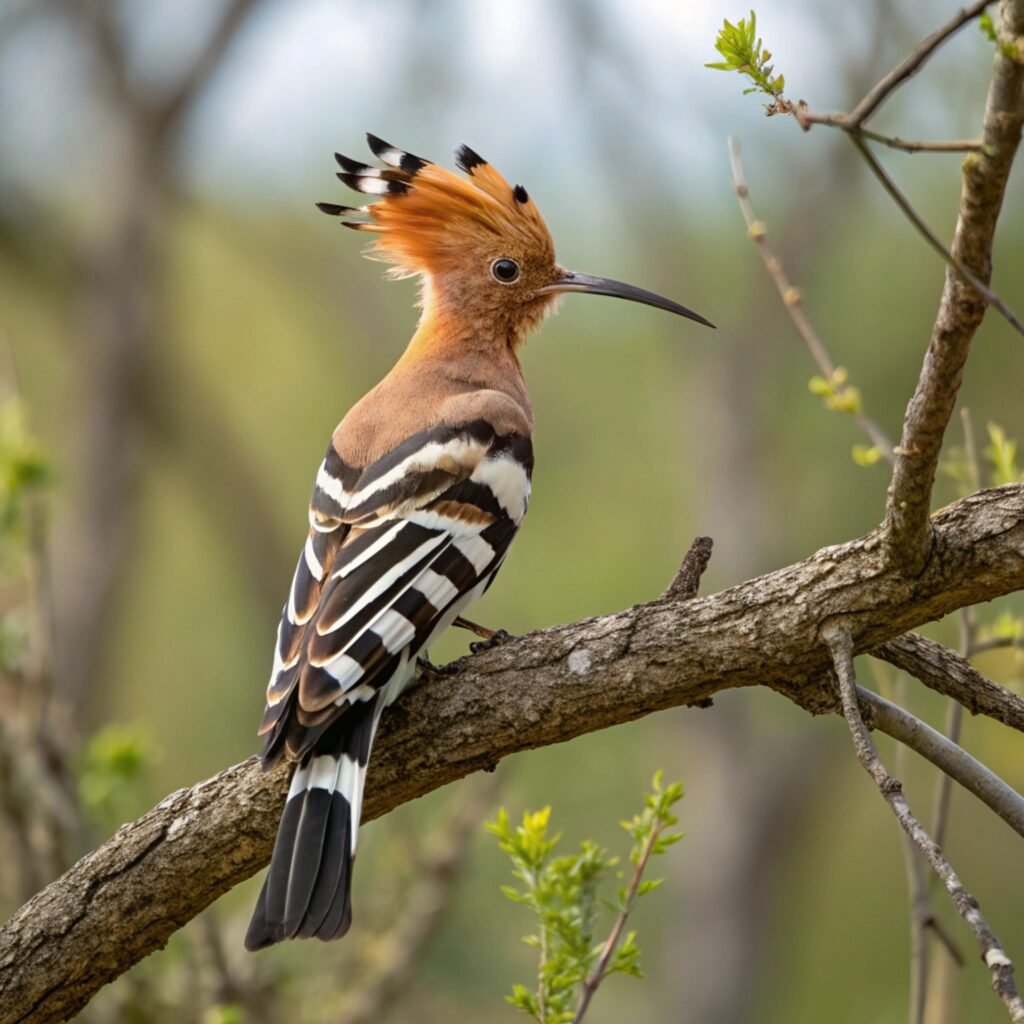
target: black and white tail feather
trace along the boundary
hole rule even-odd
[[[265,736],[264,765],[270,767],[283,757],[297,762],[268,873],[246,936],[247,949],[259,949],[289,938],[310,937],[328,940],[344,936],[351,924],[351,881],[367,763],[380,715],[414,675],[416,656],[489,586],[527,510],[533,454],[529,439],[518,434],[499,436],[485,419],[458,426],[442,426],[418,433],[362,471],[346,465],[332,445],[318,473],[310,508],[310,531],[281,620],[261,733]]]

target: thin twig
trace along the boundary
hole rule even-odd
[[[909,835],[901,831],[900,838],[908,890],[909,934],[909,975],[908,1024],[924,1024],[928,990],[928,976],[930,964],[930,946],[928,941],[926,919],[932,914],[928,883],[920,853]],[[908,676],[898,671],[893,700],[899,706],[906,705],[908,698]],[[909,750],[907,746],[898,743],[894,757],[894,768],[901,777],[905,773]],[[877,666],[871,661],[871,666],[877,676]]]
[[[959,153],[976,152],[980,150],[982,145],[980,140],[926,140],[916,141],[904,140],[895,136],[889,136],[867,129],[861,128],[856,130],[850,129],[854,133],[888,147],[909,153],[929,152],[936,153]]]
[[[911,141],[888,135],[861,126],[857,127],[852,124],[849,113],[826,113],[813,111],[802,101],[795,104],[787,100],[779,100],[772,112],[792,114],[806,133],[814,125],[839,128],[843,131],[907,153],[929,152],[936,153],[954,153],[977,152],[982,149],[982,142],[977,139]]]
[[[863,128],[864,123],[896,88],[915,74],[938,47],[966,24],[981,14],[992,0],[977,0],[970,7],[962,9],[951,21],[928,37],[899,65],[887,75],[847,114],[823,114],[810,111],[802,100],[796,103],[779,96],[768,112],[791,114],[805,132],[815,123],[835,127],[846,132],[886,191],[927,242],[985,301],[999,312],[1019,334],[1024,335],[1024,325],[1008,305],[959,258],[956,245],[948,250],[931,230],[893,181],[867,145],[867,139],[909,152],[928,151],[969,151],[994,154],[995,150],[987,130],[982,140],[958,141],[947,143],[910,143]],[[998,130],[1004,136],[1013,134],[1013,117]],[[986,129],[993,126],[995,113],[990,106],[986,113]],[[1000,71],[998,62],[989,99],[993,96]],[[1014,35],[1014,25],[1006,29]]]
[[[922,852],[942,882],[954,905],[976,938],[983,961],[991,972],[993,988],[1003,1002],[1014,1024],[1024,1024],[1024,1004],[1014,982],[1013,965],[995,934],[981,913],[977,900],[966,890],[939,847],[912,813],[903,793],[901,784],[886,771],[862,718],[858,702],[858,692],[853,663],[853,644],[849,628],[834,620],[823,627],[822,636],[831,651],[835,672],[838,679],[843,712],[848,724],[858,760],[871,777],[903,828]]]
[[[980,141],[927,142],[907,143],[897,138],[886,136],[852,125],[847,114],[820,114],[810,111],[802,103],[794,104],[787,100],[778,100],[773,110],[792,114],[805,131],[814,123],[836,127],[845,131],[885,190],[924,239],[984,300],[986,304],[997,310],[1018,333],[1024,335],[1024,324],[1004,301],[939,240],[871,151],[864,139],[870,139],[894,148],[910,152],[979,152],[984,150],[984,143]],[[794,289],[797,300],[800,293]]]
[[[572,1024],[578,1024],[583,1018],[595,993],[607,974],[611,959],[620,940],[628,918],[635,905],[638,890],[645,870],[658,838],[668,822],[655,822],[645,844],[641,855],[635,866],[633,876],[626,897],[600,953],[598,961],[591,973],[584,979],[579,1003]]]
[[[940,241],[886,171],[869,147],[857,133],[851,133],[850,138],[884,189],[931,247],[991,306],[1001,313],[1010,324],[1019,334],[1024,335],[1024,325],[1009,306]]]
[[[910,939],[910,986],[908,1012],[908,1024],[925,1024],[925,1013],[927,998],[927,982],[929,970],[929,950],[926,923],[931,912],[926,881],[919,851],[910,836],[904,832],[902,846],[909,893]]]
[[[937,779],[933,803],[933,831],[936,841],[940,846],[944,845],[946,832],[950,811],[952,791],[952,779],[944,773],[940,773]],[[950,698],[947,702],[944,733],[951,742],[959,745],[962,728],[963,706]]]
[[[1020,835],[1024,838],[1024,798],[1002,779],[947,737],[902,708],[867,690],[861,689],[857,692],[865,706],[870,706],[873,713],[873,726],[924,756],[978,798]]]
[[[781,261],[768,245],[764,223],[758,219],[749,198],[749,191],[742,163],[739,140],[731,136],[729,144],[733,188],[748,228],[748,234],[756,244],[789,314],[812,358],[826,379],[833,379],[836,369],[827,348],[816,332],[803,308],[801,292],[788,278]],[[876,422],[861,412],[853,413],[854,420],[890,464],[895,463],[894,444]]]
[[[951,808],[952,780],[944,773],[940,773],[937,779],[933,805],[933,834],[937,843],[943,847]],[[970,412],[966,406],[959,411],[964,434],[965,451],[972,492],[981,489],[981,470]],[[972,607],[966,607],[959,612],[960,655],[968,665],[974,654],[977,637],[977,620]],[[959,702],[949,699],[946,710],[945,733],[952,742],[959,744],[963,717],[963,708]]]
[[[979,16],[994,0],[977,0],[973,4],[960,10],[953,19],[925,39],[895,68],[870,90],[849,114],[849,121],[852,127],[860,127],[900,85],[916,74],[937,48],[970,21]]]

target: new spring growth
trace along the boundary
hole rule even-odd
[[[542,1024],[570,1024],[581,1019],[594,992],[606,976],[616,973],[642,977],[635,931],[625,932],[624,924],[637,899],[659,888],[662,880],[642,879],[649,859],[663,853],[683,836],[668,830],[678,822],[671,809],[684,796],[681,782],[664,787],[661,772],[656,773],[641,813],[621,824],[631,837],[630,871],[619,869],[620,860],[589,839],[581,843],[578,853],[554,855],[562,835],[550,834],[551,808],[523,814],[522,824],[513,827],[504,808],[487,827],[511,859],[513,874],[521,885],[501,887],[507,898],[534,911],[536,931],[524,937],[524,942],[538,952],[536,987],[516,984],[506,1001]],[[594,941],[600,908],[609,907],[617,914],[606,940]],[[599,898],[600,883],[613,876],[620,882],[614,901]]]
[[[815,376],[810,379],[808,386],[811,393],[821,397],[826,408],[830,410],[856,415],[861,412],[861,398],[859,389],[847,383],[848,375],[846,369],[840,366],[835,368],[829,377]]]
[[[748,78],[753,84],[744,90],[744,94],[760,93],[775,101],[782,97],[785,86],[784,75],[774,75],[774,67],[770,62],[772,55],[763,45],[756,32],[756,13],[751,9],[749,19],[742,19],[735,25],[725,19],[716,39],[715,48],[723,58],[721,62],[706,63],[706,67],[718,70],[738,72]]]

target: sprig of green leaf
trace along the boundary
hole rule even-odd
[[[680,782],[663,788],[661,772],[656,774],[642,813],[621,823],[634,840],[629,859],[634,869],[627,884],[623,871],[616,871],[620,860],[589,839],[581,843],[578,853],[556,856],[555,851],[562,835],[550,833],[551,808],[524,813],[521,825],[513,826],[504,807],[487,827],[512,862],[512,871],[520,886],[502,886],[502,892],[513,902],[530,907],[536,918],[536,931],[526,936],[523,941],[538,952],[536,988],[516,983],[506,1001],[541,1024],[568,1024],[581,1018],[579,994],[585,983],[595,986],[607,975],[616,973],[642,977],[635,931],[622,934],[623,924],[637,899],[657,889],[662,881],[641,879],[649,857],[662,854],[683,835],[665,831],[678,822],[671,809],[684,795]],[[613,873],[621,881],[615,901],[607,905],[617,914],[609,939],[595,943],[596,921],[603,902],[599,897],[600,884]],[[599,970],[596,983],[590,977]]]
[[[756,31],[756,13],[751,9],[749,19],[742,19],[735,25],[725,19],[715,42],[715,48],[722,57],[723,61],[708,63],[704,66],[712,69],[737,72],[748,78],[753,84],[744,90],[744,94],[761,93],[774,100],[781,97],[785,88],[784,75],[774,75],[774,67],[770,62],[772,55],[763,45]]]

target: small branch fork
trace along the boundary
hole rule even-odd
[[[904,830],[927,860],[944,886],[951,900],[977,940],[983,961],[991,972],[993,988],[1004,1004],[1013,1024],[1024,1024],[1024,1004],[1015,985],[1012,962],[981,912],[977,901],[964,887],[939,847],[913,814],[903,794],[901,784],[887,772],[861,716],[853,660],[853,644],[849,628],[833,620],[822,627],[822,636],[830,651],[838,680],[843,712],[848,724],[857,757],[876,785]]]
[[[990,6],[993,0],[978,0],[973,4],[959,11],[952,20],[921,42],[906,59],[872,88],[850,113],[820,113],[810,110],[802,100],[795,103],[780,96],[769,110],[771,114],[791,114],[805,132],[816,124],[838,128],[847,134],[885,190],[924,239],[989,305],[996,309],[1019,334],[1024,335],[1024,325],[1014,312],[988,285],[990,266],[974,267],[954,245],[950,250],[939,240],[868,147],[868,140],[908,152],[969,152],[983,157],[995,155],[995,149],[987,131],[980,140],[962,140],[943,142],[908,142],[867,129],[863,126],[892,93],[916,73],[941,45]],[[996,62],[1016,63],[997,51]],[[1010,24],[1008,31],[1015,37],[1014,27]],[[991,121],[986,114],[986,128]]]
[[[867,690],[857,689],[861,702],[871,707],[873,726],[923,756],[943,772],[981,800],[1024,839],[1024,798],[982,763],[978,761],[952,740],[902,708]]]
[[[860,129],[864,122],[875,113],[893,91],[916,74],[935,51],[965,25],[979,16],[994,0],[977,0],[973,4],[960,10],[951,21],[928,36],[895,68],[870,90],[847,117],[850,128],[854,130]]]

